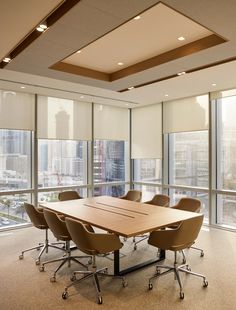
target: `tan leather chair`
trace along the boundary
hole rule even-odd
[[[180,222],[179,226],[175,229],[165,230],[160,230],[151,232],[148,242],[151,245],[164,250],[170,250],[174,252],[174,256],[175,258],[173,266],[159,265],[156,266],[156,272],[153,277],[149,278],[149,289],[150,291],[153,287],[152,281],[154,278],[158,278],[173,271],[178,282],[180,289],[180,299],[184,299],[184,295],[183,288],[180,277],[180,272],[182,272],[203,278],[203,286],[207,288],[208,284],[205,276],[191,271],[190,265],[186,264],[178,265],[177,260],[177,252],[185,249],[189,247],[193,244],[197,237],[201,228],[203,220],[203,215],[200,215],[197,217]],[[166,269],[161,273],[161,268]]]
[[[90,277],[94,277],[93,278],[97,293],[97,298],[98,304],[102,304],[103,300],[102,299],[100,287],[98,277],[98,275],[115,277],[107,273],[107,267],[97,269],[96,262],[96,255],[100,254],[104,254],[115,251],[120,249],[123,245],[120,241],[118,236],[114,234],[106,233],[98,233],[90,232],[87,230],[85,225],[78,221],[70,218],[66,218],[66,223],[68,230],[79,250],[93,257],[92,270],[90,271],[75,271],[70,279],[73,281],[77,281],[67,286],[62,294],[63,299],[68,299],[68,288],[72,286],[74,283],[78,283]],[[121,278],[124,288],[127,284],[124,277],[117,277]],[[83,275],[83,277],[79,279],[76,279],[76,274]]]
[[[29,248],[21,252],[20,256],[19,254],[19,259],[23,259],[24,255],[24,253],[35,249],[39,250],[41,249],[38,256],[36,260],[36,265],[39,265],[41,257],[44,252],[48,253],[48,248],[50,247],[58,249],[64,251],[64,248],[57,246],[58,245],[64,245],[64,242],[59,242],[49,243],[48,235],[48,231],[49,227],[44,217],[43,210],[44,209],[34,207],[33,205],[28,203],[24,203],[24,207],[26,212],[30,219],[30,220],[34,226],[35,227],[39,229],[45,230],[45,239],[44,243],[40,243],[36,246],[31,248]]]
[[[62,267],[65,263],[68,263],[69,268],[71,264],[71,260],[79,264],[87,269],[87,265],[86,265],[82,263],[77,259],[85,258],[89,258],[91,261],[91,256],[71,256],[70,242],[72,239],[70,233],[68,232],[66,224],[64,220],[56,213],[50,210],[46,209],[43,210],[45,219],[50,229],[56,238],[64,241],[66,245],[65,250],[66,254],[62,257],[44,262],[43,262],[39,268],[40,271],[44,271],[44,266],[47,264],[61,261],[61,263],[56,269],[53,274],[53,275],[50,279],[51,283],[56,281],[56,274]]]
[[[64,201],[71,200],[80,199],[84,198],[80,196],[77,191],[73,190],[68,190],[70,191],[64,191],[59,193],[58,196],[59,201]]]
[[[185,198],[181,198],[177,204],[178,205],[173,206],[174,209],[178,209],[180,210],[194,212],[199,213],[201,208],[201,201],[195,198],[183,197]],[[194,249],[200,251],[200,256],[202,257],[204,256],[204,252],[203,249],[193,246],[191,246],[191,249]],[[185,263],[186,259],[184,251],[182,251],[183,257],[183,263]]]
[[[142,197],[142,192],[137,190],[130,190],[124,195],[119,197],[120,199],[124,199],[137,202],[140,202]]]
[[[162,194],[157,194],[150,200],[143,203],[148,204],[159,206],[168,207],[169,207],[170,197],[166,195]]]
[[[159,206],[168,207],[169,207],[170,197],[166,195],[162,194],[157,194],[150,200],[143,203],[148,204]],[[138,249],[137,248],[137,244],[145,240],[150,236],[148,235],[144,235],[142,236],[137,236],[133,238],[134,246],[134,250]],[[137,241],[134,240],[136,240],[135,238],[137,237],[141,237],[141,239]]]

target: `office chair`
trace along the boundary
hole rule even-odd
[[[75,281],[67,286],[62,294],[63,299],[68,299],[68,290],[74,283],[78,283],[90,277],[93,277],[94,283],[97,293],[97,299],[99,305],[103,303],[98,276],[98,275],[115,277],[107,273],[107,267],[97,269],[96,262],[96,255],[100,254],[104,254],[115,251],[120,249],[123,245],[120,241],[118,236],[114,234],[106,233],[96,233],[90,232],[86,229],[85,225],[78,221],[70,218],[66,218],[66,224],[69,232],[73,240],[77,246],[79,250],[89,255],[92,255],[92,271],[75,271],[71,277],[71,281]],[[124,277],[117,276],[117,278],[121,278],[124,288],[127,284]],[[83,275],[81,279],[76,279],[76,275]]]
[[[152,199],[143,203],[148,204],[159,206],[168,207],[169,205],[170,200],[169,196],[162,194],[155,194]],[[138,249],[137,248],[137,244],[147,239],[149,235],[144,235],[142,236],[138,236],[134,237],[133,239],[134,245],[134,250]],[[135,238],[137,237],[141,237],[141,239],[137,241],[135,241]]]
[[[201,208],[201,201],[195,198],[183,197],[185,198],[181,198],[177,204],[178,205],[173,206],[174,209],[178,209],[180,210],[194,212],[199,213]],[[204,252],[203,249],[193,246],[191,246],[191,249],[196,249],[194,250],[200,251],[200,256],[202,257],[204,256]],[[186,260],[184,251],[182,251],[183,257],[183,262],[184,264]]]
[[[189,247],[193,244],[197,237],[199,233],[203,220],[203,215],[199,215],[198,217],[193,218],[180,222],[176,229],[164,230],[160,230],[151,232],[148,242],[151,245],[160,248],[164,250],[170,250],[174,252],[174,266],[160,265],[156,265],[156,273],[149,280],[149,290],[153,289],[152,279],[160,277],[173,271],[178,282],[180,289],[180,299],[184,299],[184,295],[183,288],[180,276],[180,272],[194,275],[203,279],[203,287],[207,287],[208,283],[205,276],[191,271],[190,265],[186,264],[178,265],[177,260],[177,251],[181,251]],[[162,267],[165,271],[161,272]]]
[[[59,193],[58,196],[59,201],[64,201],[77,199],[81,199],[84,198],[80,196],[77,191],[73,190],[68,190],[70,191],[64,191]]]
[[[24,253],[35,249],[39,250],[41,249],[37,258],[35,262],[37,266],[38,265],[40,264],[40,260],[42,255],[44,252],[48,253],[48,249],[49,247],[57,249],[64,251],[64,247],[63,246],[65,246],[64,242],[59,242],[49,243],[48,235],[48,231],[49,227],[44,217],[43,210],[44,209],[34,207],[33,205],[28,203],[24,203],[24,207],[26,212],[30,219],[30,220],[34,226],[35,227],[39,229],[45,230],[45,239],[44,243],[39,243],[37,246],[23,250],[19,256],[19,260],[24,258]],[[63,247],[56,246],[59,245],[63,245],[61,246]]]
[[[137,190],[130,190],[124,195],[117,198],[133,201],[138,202],[140,202],[142,197],[142,192]]]
[[[68,263],[69,268],[71,264],[71,260],[79,264],[87,269],[87,265],[86,265],[82,263],[77,259],[85,258],[89,258],[91,261],[91,256],[71,256],[70,242],[72,239],[70,234],[67,229],[65,221],[56,213],[47,209],[43,209],[45,219],[50,229],[56,238],[64,241],[66,245],[65,250],[66,255],[62,257],[44,262],[43,262],[39,268],[40,271],[44,271],[45,267],[43,267],[47,264],[61,261],[61,263],[55,270],[52,277],[50,279],[51,283],[56,281],[56,273],[62,268],[65,263]]]

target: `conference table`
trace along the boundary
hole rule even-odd
[[[202,215],[196,213],[168,208],[130,201],[114,197],[106,196],[100,196],[88,198],[64,201],[43,203],[39,203],[41,207],[46,208],[69,217],[76,219],[84,223],[87,223],[93,226],[110,232],[122,237],[129,238],[169,226],[178,222]],[[114,253],[114,275],[124,275],[131,272],[145,267],[164,259],[165,257],[165,252],[161,249],[160,256],[127,268],[120,271],[120,254],[118,249]]]

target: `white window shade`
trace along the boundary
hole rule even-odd
[[[185,132],[203,130],[208,130],[208,95],[199,96],[173,101],[165,102],[163,105],[163,132],[166,133]]]
[[[94,104],[94,140],[116,140],[129,141],[129,111],[130,110],[116,107],[97,104]]]
[[[162,158],[162,104],[156,104],[150,106],[132,109],[132,131],[131,135],[132,147],[132,159],[147,159]]]
[[[92,104],[68,99],[55,98],[53,97],[38,96],[38,111],[37,116],[38,138],[45,139],[70,140],[91,140],[92,134],[91,114],[92,110]]]
[[[211,100],[223,98],[227,97],[236,96],[236,89],[229,89],[231,90],[227,90],[212,92],[210,94],[210,98]]]
[[[35,130],[34,112],[35,110],[35,99],[33,94],[18,93],[13,91],[4,91],[0,90],[0,128],[5,129],[28,130]]]

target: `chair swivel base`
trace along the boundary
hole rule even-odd
[[[180,272],[185,272],[183,273],[191,274],[195,276],[200,277],[203,279],[203,287],[207,287],[208,285],[208,281],[207,281],[205,276],[201,274],[193,272],[191,270],[190,266],[187,264],[179,265],[175,262],[173,267],[171,266],[161,265],[157,265],[156,268],[156,273],[150,278],[149,279],[149,287],[148,285],[149,290],[152,290],[153,286],[152,281],[154,278],[158,278],[171,272],[174,272],[175,276],[175,279],[177,279],[180,289],[180,294],[179,292],[180,299],[184,299],[184,295],[183,288],[180,276]],[[160,270],[162,268],[167,270],[162,272]]]
[[[66,299],[69,297],[68,290],[71,286],[91,277],[93,277],[94,283],[96,289],[97,295],[97,302],[98,304],[102,304],[103,303],[103,299],[101,294],[100,283],[99,285],[98,275],[112,277],[114,277],[114,275],[112,275],[108,274],[108,270],[107,267],[102,268],[98,270],[97,271],[95,266],[93,271],[77,271],[73,272],[73,273],[70,280],[74,282],[72,283],[67,286],[62,294],[62,299]],[[122,279],[122,283],[123,287],[125,287],[129,284],[126,281],[124,277],[120,276],[115,276],[115,278],[119,278]],[[79,280],[78,278],[77,280],[76,275],[83,275]]]

